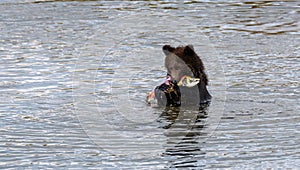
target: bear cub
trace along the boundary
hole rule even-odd
[[[192,45],[173,47],[169,45],[164,45],[162,49],[165,55],[165,66],[167,70],[167,77],[164,83],[156,87],[154,91],[148,95],[147,100],[152,97],[156,99],[158,105],[171,106],[179,106],[184,105],[188,106],[195,105],[206,105],[210,103],[212,97],[209,93],[206,87],[208,84],[208,80],[202,60],[200,58],[196,53]]]

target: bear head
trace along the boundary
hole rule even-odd
[[[207,76],[204,71],[205,69],[203,63],[200,58],[196,53],[192,45],[182,46],[177,47],[175,48],[169,45],[164,45],[162,49],[165,55],[166,55],[165,60],[165,66],[169,75],[170,75],[172,79],[178,82],[180,81],[183,76],[189,76],[193,77],[198,78],[206,85],[208,84],[208,81]]]

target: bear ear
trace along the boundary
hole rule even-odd
[[[195,54],[194,49],[192,45],[189,45],[185,47],[184,52],[185,55],[191,56]]]
[[[168,45],[164,45],[162,48],[163,51],[166,51],[164,50],[168,51],[168,49],[172,46]]]
[[[175,48],[170,46],[171,45],[164,45],[162,48],[163,51],[166,55],[170,53],[170,52],[174,52]]]

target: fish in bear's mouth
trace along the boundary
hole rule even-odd
[[[188,88],[196,86],[200,81],[200,78],[195,78],[188,76],[183,76],[177,84],[179,86],[186,87],[190,87]],[[155,92],[154,90],[150,92],[149,92],[146,99],[147,103],[151,105],[151,106],[155,106],[156,104]],[[169,75],[167,75],[166,80],[161,84],[172,85],[170,84],[171,78],[171,76]],[[173,90],[175,89],[171,88],[166,92],[169,93],[175,91]]]

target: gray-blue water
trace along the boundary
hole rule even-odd
[[[0,2],[0,155],[0,169],[174,169],[178,168],[195,169],[297,169],[300,165],[300,117],[299,113],[300,45],[300,2],[296,0],[278,1],[221,1],[203,0],[199,1],[109,1],[4,0]],[[182,108],[176,111],[166,111],[160,108],[151,108],[145,104],[146,93],[150,91],[163,80],[165,75],[164,58],[161,48],[164,44],[176,45],[193,44],[204,63],[210,80],[208,88],[214,98],[209,108],[199,111],[193,108]]]

